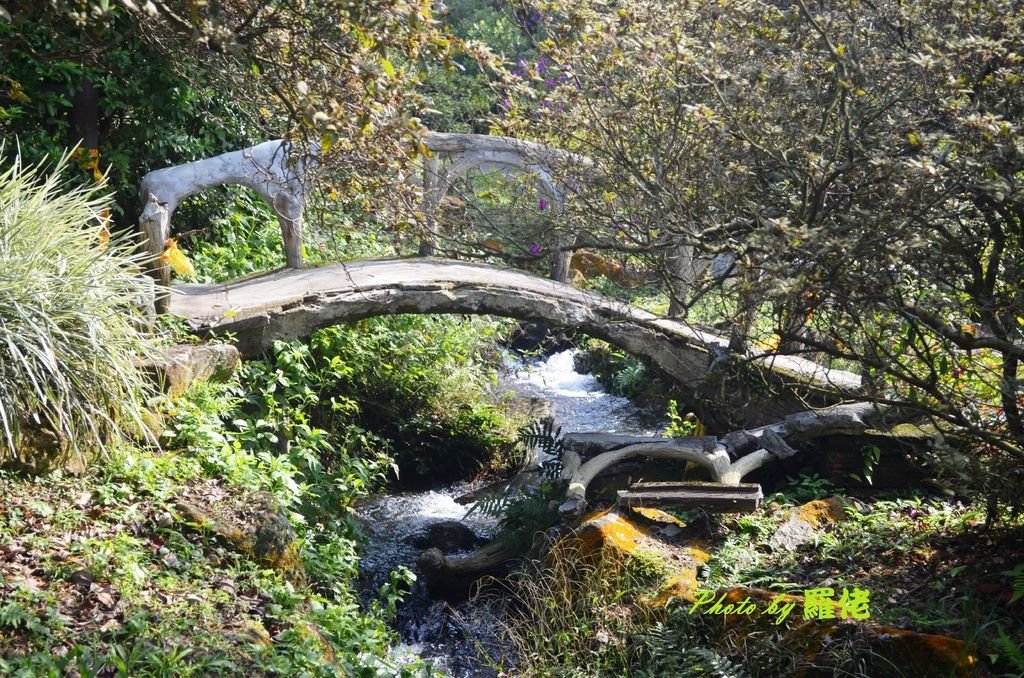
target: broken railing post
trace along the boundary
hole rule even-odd
[[[726,435],[668,439],[650,439],[628,442],[606,450],[583,462],[577,452],[567,449],[563,454],[562,477],[568,484],[563,511],[575,511],[585,505],[587,487],[598,474],[617,463],[636,457],[671,459],[696,463],[707,470],[715,483],[737,487],[744,476],[770,462],[789,458],[797,453],[790,443],[828,434],[860,434],[888,418],[899,421],[892,410],[872,403],[858,402],[799,412],[787,416],[777,423],[749,430],[735,431]]]

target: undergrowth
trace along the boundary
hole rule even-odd
[[[139,327],[146,322],[137,307],[147,288],[140,278],[139,261],[128,238],[112,238],[107,230],[110,203],[98,187],[75,187],[64,180],[70,156],[63,156],[51,170],[43,166],[23,167],[18,156],[0,172],[0,439],[0,462],[28,449],[50,449],[54,458],[71,453],[88,456],[113,438],[141,431],[140,404],[151,390],[137,366],[138,358],[148,354],[151,344]],[[38,466],[55,461],[40,458]],[[19,459],[33,465],[37,459]],[[21,437],[31,438],[22,445]]]

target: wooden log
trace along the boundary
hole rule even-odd
[[[646,483],[636,483],[629,488],[618,492],[618,504],[625,507],[636,506],[681,508],[685,509],[698,508],[714,512],[752,512],[760,506],[763,494],[759,484],[726,485],[718,483],[684,482],[650,482]]]
[[[510,548],[500,541],[493,541],[462,558],[447,558],[438,548],[432,548],[422,552],[418,558],[417,565],[420,572],[426,579],[428,589],[433,597],[454,601],[464,600],[469,594],[472,584],[483,576],[500,574],[507,563],[522,556],[524,552]]]

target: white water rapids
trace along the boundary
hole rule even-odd
[[[362,520],[367,538],[360,564],[364,591],[371,597],[388,579],[388,573],[402,564],[413,570],[421,549],[405,542],[433,523],[454,520],[462,522],[482,537],[491,537],[496,528],[495,519],[477,514],[466,517],[467,508],[453,499],[471,489],[466,483],[422,492],[377,495],[360,502],[356,511]],[[606,393],[593,375],[577,373],[574,368],[574,351],[569,350],[529,363],[509,357],[506,361],[507,372],[499,382],[503,390],[511,390],[520,396],[542,398],[552,404],[556,427],[561,427],[563,433],[574,431],[598,431],[654,435],[660,428],[644,422],[640,411],[628,399]],[[437,670],[449,676],[464,677],[496,674],[479,665],[473,644],[446,603],[430,599],[422,582],[418,582],[399,609],[397,627],[404,643],[393,651],[396,662],[411,657],[422,657]],[[456,607],[456,612],[466,613],[466,602]],[[461,614],[463,620],[473,615]],[[485,635],[487,630],[475,629]]]

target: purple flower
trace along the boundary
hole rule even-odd
[[[509,98],[504,98],[500,104],[500,105],[503,109],[508,110],[511,108],[511,103]]]
[[[545,80],[545,85],[547,89],[552,89],[555,87],[556,81],[550,78]]]
[[[532,243],[530,246],[529,251],[531,255],[536,256],[540,255],[541,251],[540,246],[536,243]]]
[[[538,203],[540,211],[544,211],[548,206],[548,202],[546,199],[542,198],[541,198]]]
[[[546,70],[549,62],[545,55],[541,55],[538,60],[536,66],[538,74],[543,74]]]

